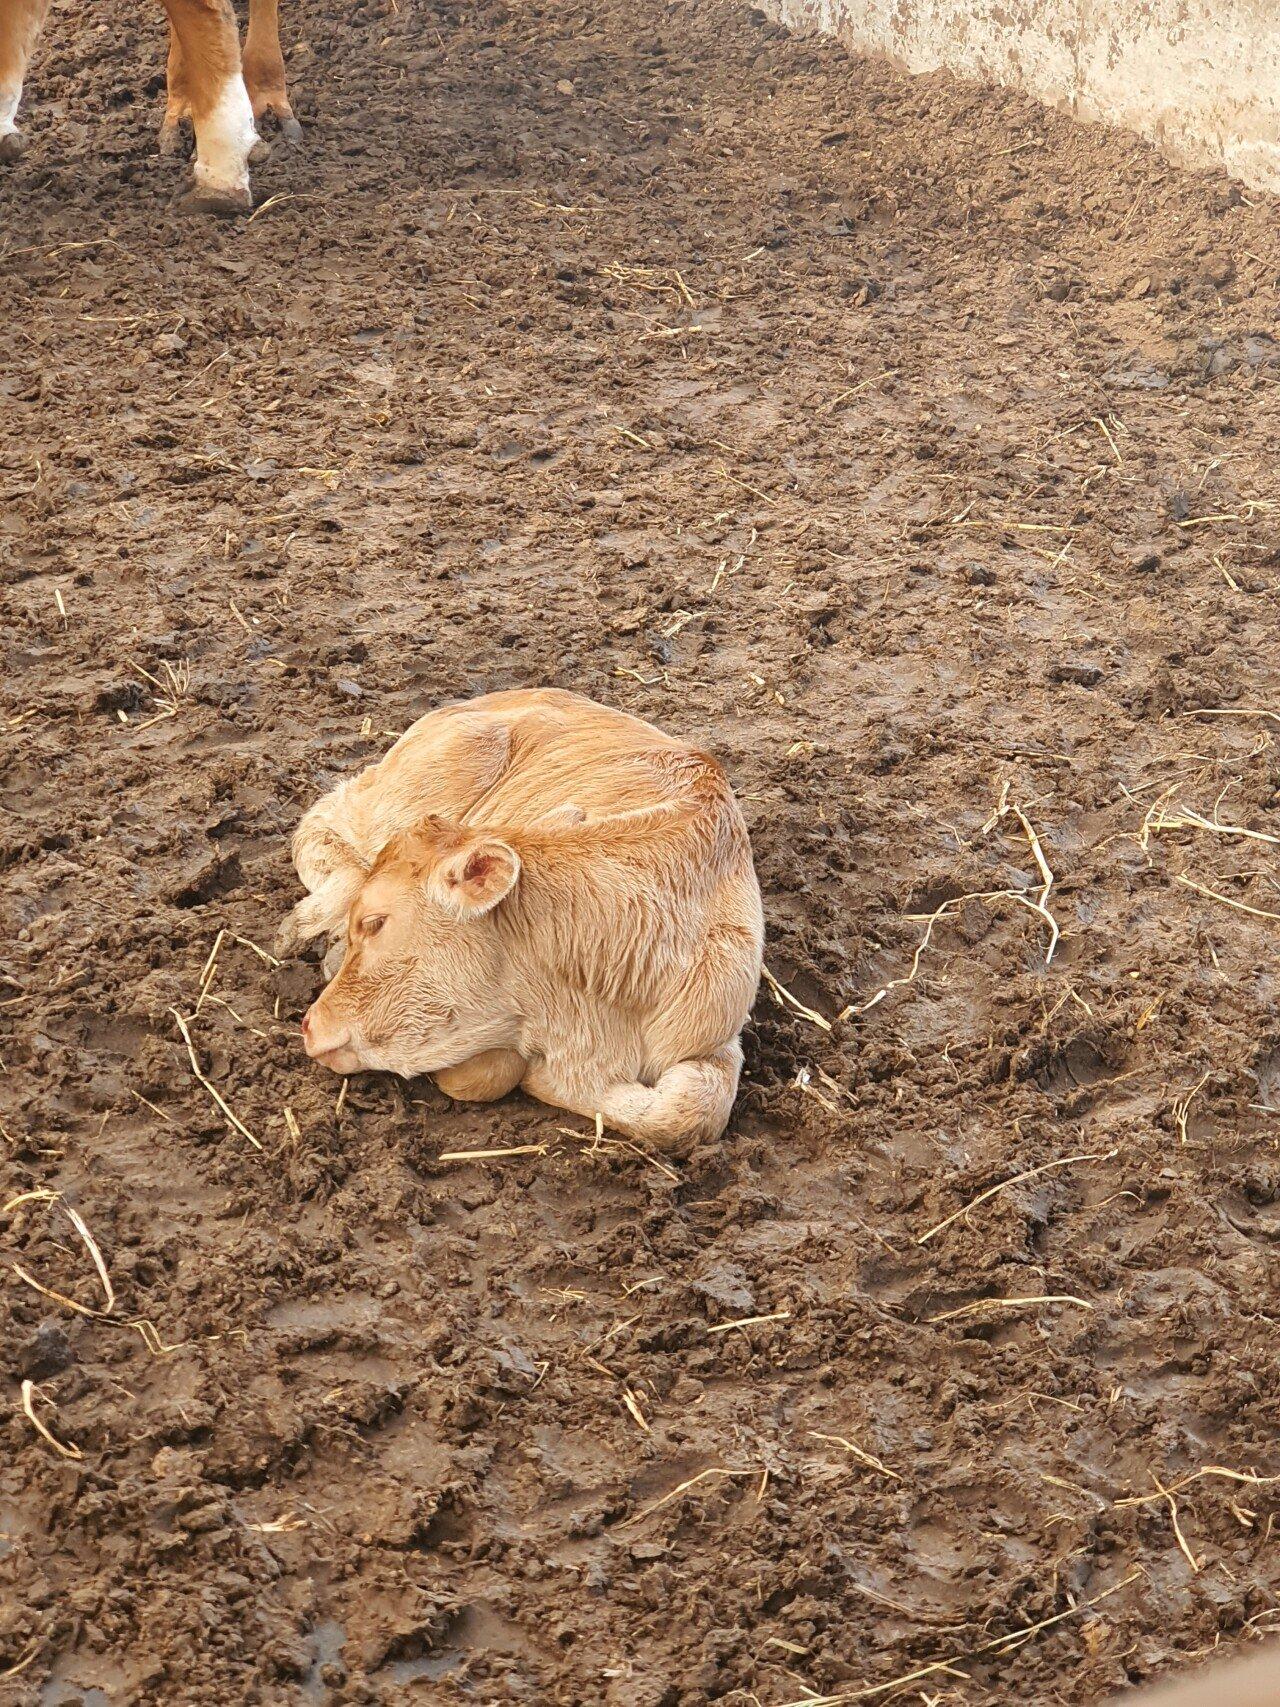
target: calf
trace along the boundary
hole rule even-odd
[[[334,789],[305,815],[293,840],[294,862],[309,895],[294,908],[280,934],[286,950],[325,932],[337,939],[325,970],[338,969],[302,1024],[307,1054],[342,1074],[371,1069],[432,1076],[447,1094],[467,1101],[499,1098],[518,1085],[534,1097],[650,1143],[719,1135],[729,1119],[742,1061],[739,1034],[754,998],[761,967],[763,913],[744,820],[723,773],[710,757],[634,718],[566,692],[539,690],[496,694],[433,711],[408,730],[378,765]]]
[[[1248,1658],[1197,1668],[1150,1690],[1128,1693],[1110,1702],[1108,1707],[1276,1707],[1280,1702],[1280,1644],[1271,1641],[1258,1653]]]
[[[249,23],[242,57],[232,0],[162,0],[170,22],[167,107],[160,133],[161,152],[175,153],[181,145],[180,122],[190,117],[195,135],[194,187],[187,204],[205,210],[232,212],[252,207],[248,163],[263,152],[255,122],[273,114],[290,143],[302,136],[288,99],[278,32],[278,0],[250,0]],[[29,61],[51,0],[0,0],[0,162],[14,160],[22,149],[15,120]]]

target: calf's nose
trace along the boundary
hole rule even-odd
[[[324,1056],[342,1048],[350,1037],[348,1028],[327,1023],[323,1014],[318,1012],[318,1003],[312,1005],[303,1018],[301,1029],[307,1055],[313,1058]]]

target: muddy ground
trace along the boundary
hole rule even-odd
[[[18,1703],[500,1703],[771,1707],[810,1699],[1082,1704],[1220,1645],[1242,1646],[1278,1619],[1280,1103],[1277,943],[1280,245],[1274,202],[1013,97],[859,62],[724,3],[289,5],[284,27],[306,148],[261,167],[252,222],[194,223],[173,208],[181,173],[157,157],[162,15],[102,1],[56,14],[30,86],[27,158],[0,182],[4,937],[0,1098],[0,1698]],[[724,756],[751,818],[775,976],[821,1023],[761,994],[738,1111],[722,1143],[644,1162],[521,1100],[463,1111],[425,1084],[335,1079],[305,1062],[296,1029],[319,967],[262,958],[295,889],[285,844],[302,807],[443,698],[533,682],[580,688],[695,737]],[[442,1152],[522,1146],[545,1152],[454,1164]]]

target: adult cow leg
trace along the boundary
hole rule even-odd
[[[180,40],[171,23],[170,28],[166,79],[167,93],[166,108],[158,139],[159,151],[166,156],[177,156],[183,152],[182,124],[191,119],[191,104]]]
[[[286,141],[295,146],[302,140],[302,128],[293,113],[287,92],[284,63],[279,41],[278,0],[250,0],[249,19],[243,54],[243,70],[255,121],[260,123],[266,116],[274,116]]]
[[[258,139],[242,71],[238,31],[230,0],[163,0],[178,47],[177,69],[183,98],[189,107],[196,137],[195,186],[187,204],[202,211],[242,212],[252,206],[248,168],[250,154]],[[170,71],[176,70],[171,50]]]
[[[22,94],[28,62],[43,25],[50,0],[0,0],[0,163],[16,160],[22,151],[22,141],[16,125],[16,115]]]

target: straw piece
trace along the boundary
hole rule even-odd
[[[231,1109],[223,1097],[201,1071],[187,1023],[176,1009],[170,1009],[186,1044],[193,1073],[196,1079],[208,1093],[233,1128],[241,1133],[257,1150],[262,1151],[263,1145]]]
[[[21,1386],[21,1404],[23,1410],[38,1433],[61,1456],[77,1461],[83,1458],[82,1450],[73,1443],[59,1441],[35,1414],[33,1406],[34,1383],[29,1379],[23,1379]]]
[[[1140,1568],[1136,1568],[1110,1588],[1059,1613],[1001,1637],[994,1638],[974,1649],[953,1655],[879,1684],[822,1696],[808,1694],[800,1699],[782,1703],[780,1707],[847,1707],[848,1703],[869,1700],[940,1671],[950,1671],[960,1663],[990,1653],[1002,1654],[1010,1651],[1044,1630],[1076,1617],[1119,1592],[1145,1574]]]

